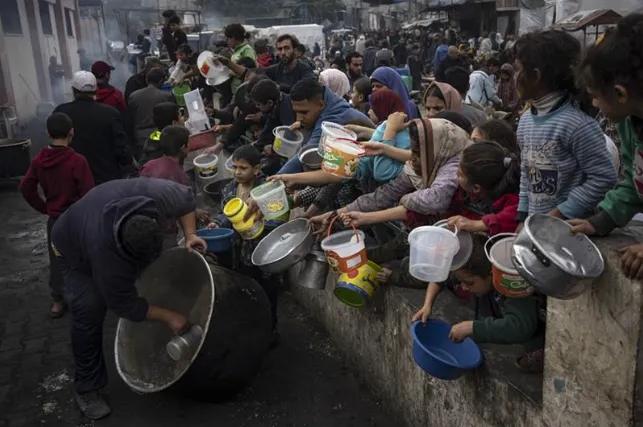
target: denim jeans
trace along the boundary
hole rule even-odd
[[[107,385],[107,374],[103,351],[103,325],[107,309],[104,299],[99,293],[96,286],[91,277],[77,270],[67,267],[61,258],[62,273],[64,280],[64,291],[71,315],[70,323],[72,347],[75,366],[75,388],[77,393],[81,394],[102,389]]]
[[[295,155],[287,161],[285,165],[281,168],[277,174],[290,174],[303,172],[303,167],[299,159],[298,155]]]

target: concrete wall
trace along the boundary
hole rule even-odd
[[[524,393],[516,384],[541,381],[539,376],[520,374],[511,377],[514,355],[502,355],[502,346],[485,347],[486,362],[481,368],[454,381],[443,381],[430,377],[417,367],[412,358],[412,340],[409,329],[411,316],[422,302],[421,292],[391,287],[381,288],[367,309],[352,309],[339,302],[332,293],[336,277],[330,274],[325,291],[314,291],[292,285],[292,292],[302,305],[327,328],[331,336],[373,392],[393,410],[399,414],[400,426],[481,427],[627,427],[640,420],[638,410],[641,406],[643,369],[638,356],[641,340],[641,308],[643,301],[640,282],[627,279],[621,273],[616,249],[643,239],[643,228],[628,228],[624,232],[596,241],[606,260],[606,272],[586,293],[571,301],[548,299],[547,330],[544,379],[542,385],[542,403]],[[454,314],[458,303],[450,300],[450,295],[441,295],[434,308],[434,317],[453,321],[465,320],[462,313]]]
[[[38,79],[43,77],[48,79],[48,76],[41,71],[36,69],[31,44],[31,39],[24,0],[19,0],[18,5],[22,29],[22,35],[12,34],[4,34],[4,44],[8,58],[7,66],[11,79],[13,95],[16,111],[19,121],[23,121],[27,120],[35,115],[36,107],[40,101],[40,97],[38,85]]]
[[[79,20],[81,31],[81,47],[85,49],[88,56],[97,58],[104,56],[106,49],[106,44],[105,25],[102,7],[92,6],[80,7],[79,14]]]

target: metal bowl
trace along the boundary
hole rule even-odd
[[[302,164],[305,171],[317,170],[321,168],[321,164],[323,160],[321,155],[318,152],[318,148],[316,147],[303,150],[299,156],[299,159]]]
[[[269,273],[278,273],[286,270],[304,258],[310,252],[314,242],[314,237],[307,220],[300,218],[282,225],[278,227],[261,240],[253,252],[251,259],[252,263],[263,271]]]

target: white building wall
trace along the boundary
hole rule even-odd
[[[78,43],[78,39],[79,35],[75,33],[77,33],[75,23],[72,16],[71,24],[73,36],[69,36],[66,29],[67,21],[67,14],[64,9],[68,8],[75,12],[77,8],[76,0],[63,0],[63,23],[65,31],[64,32],[66,38],[66,42],[69,53],[71,60],[72,68],[73,72],[79,71],[80,69],[79,57],[77,52],[79,47]]]
[[[27,121],[35,115],[37,105],[40,101],[38,81],[39,78],[48,78],[48,75],[37,71],[35,65],[34,57],[33,56],[25,6],[25,0],[17,0],[20,16],[22,31],[22,35],[4,34],[4,40],[5,46],[8,56],[8,72],[11,77],[12,87],[15,100],[15,108],[19,121],[23,123]]]
[[[88,6],[79,8],[79,19],[81,31],[81,45],[86,51],[88,56],[94,58],[102,57],[104,55],[106,46],[105,47],[106,39],[104,18],[101,7]]]

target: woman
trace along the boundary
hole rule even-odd
[[[423,97],[423,103],[429,118],[433,117],[437,114],[443,111],[451,111],[459,113],[462,109],[462,100],[460,94],[449,84],[438,82],[434,82],[429,85]]]
[[[321,84],[325,86],[338,96],[347,100],[348,95],[350,91],[350,83],[348,78],[345,73],[341,72],[340,70],[331,68],[332,69],[327,69],[321,72],[319,79]]]
[[[337,211],[343,218],[344,222],[356,226],[403,220],[407,218],[407,212],[411,211],[424,215],[437,217],[447,212],[458,185],[457,174],[460,153],[472,143],[465,131],[445,119],[414,119],[408,127],[411,141],[411,159],[405,163],[403,170],[394,180],[378,188],[375,192],[361,196],[356,201]],[[311,218],[312,223],[325,227],[332,212]]]
[[[391,90],[398,94],[402,99],[406,107],[406,113],[409,119],[415,119],[421,117],[417,106],[409,97],[408,90],[401,77],[395,70],[389,67],[380,67],[375,70],[371,76],[372,88],[373,92],[386,88]]]
[[[501,66],[500,73],[500,80],[498,88],[498,96],[502,101],[503,109],[512,112],[517,111],[520,107],[520,97],[517,90],[514,75],[515,72],[513,66],[508,63],[506,63]]]

